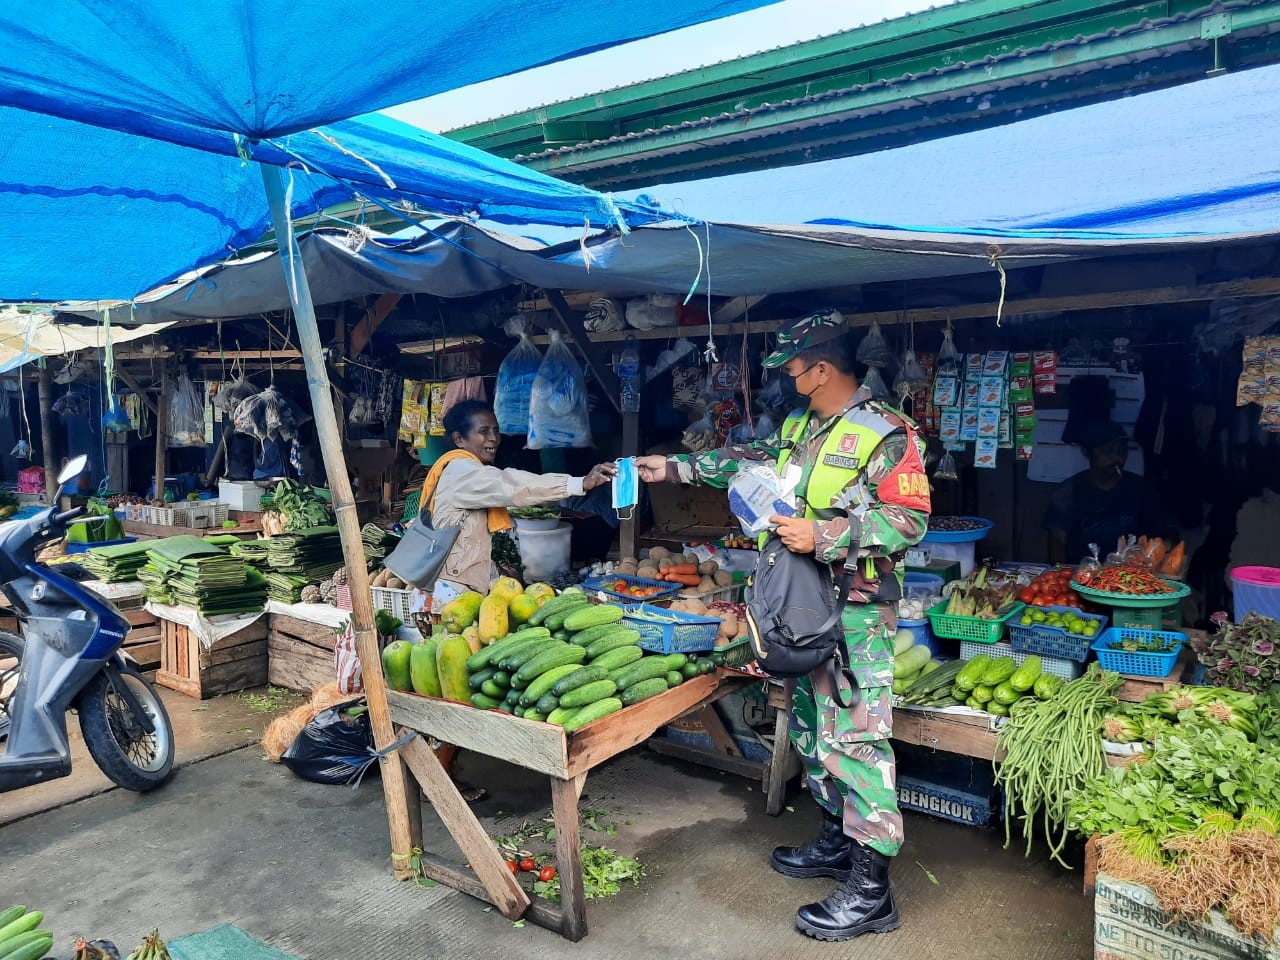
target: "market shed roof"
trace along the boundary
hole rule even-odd
[[[798,44],[557,103],[452,130],[450,136],[570,180],[608,189],[635,187],[675,178],[721,174],[867,153],[1201,78],[1218,65],[1237,69],[1280,60],[1280,1],[1235,0],[1210,6],[1196,0],[1151,3],[1109,0],[969,0]]]

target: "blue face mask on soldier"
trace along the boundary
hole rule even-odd
[[[638,475],[633,456],[616,460],[617,473],[612,482],[612,504],[620,519],[631,519],[634,513],[634,508],[638,502]]]

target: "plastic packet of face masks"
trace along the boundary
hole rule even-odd
[[[729,488],[729,507],[746,533],[754,536],[771,528],[770,518],[775,515],[794,516],[796,511],[795,491],[800,481],[802,472],[797,465],[788,465],[780,476],[773,468],[765,466],[749,466],[740,470]]]

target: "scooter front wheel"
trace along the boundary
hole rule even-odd
[[[125,699],[117,694],[105,672],[98,674],[87,686],[78,701],[80,725],[88,751],[107,777],[120,787],[138,792],[146,792],[161,786],[172,773],[175,750],[172,726],[162,701],[150,683],[132,668],[124,668],[118,673],[153,721],[155,731],[148,734],[137,721]]]

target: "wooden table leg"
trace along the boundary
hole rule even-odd
[[[423,738],[418,737],[399,749],[409,768],[420,783],[428,798],[487,892],[489,901],[506,917],[514,921],[522,917],[530,906],[529,896],[510,873],[500,853],[452,781],[447,772]],[[577,824],[575,812],[574,820],[575,836]]]
[[[778,710],[775,722],[774,743],[766,774],[766,814],[773,816],[779,815],[783,809],[785,796],[786,772],[790,748],[788,711]]]
[[[571,780],[552,778],[551,782],[554,820],[556,831],[556,850],[560,881],[561,906],[563,911],[561,933],[567,939],[574,942],[580,941],[586,934],[585,897],[581,858],[578,804],[585,778],[585,773]]]

